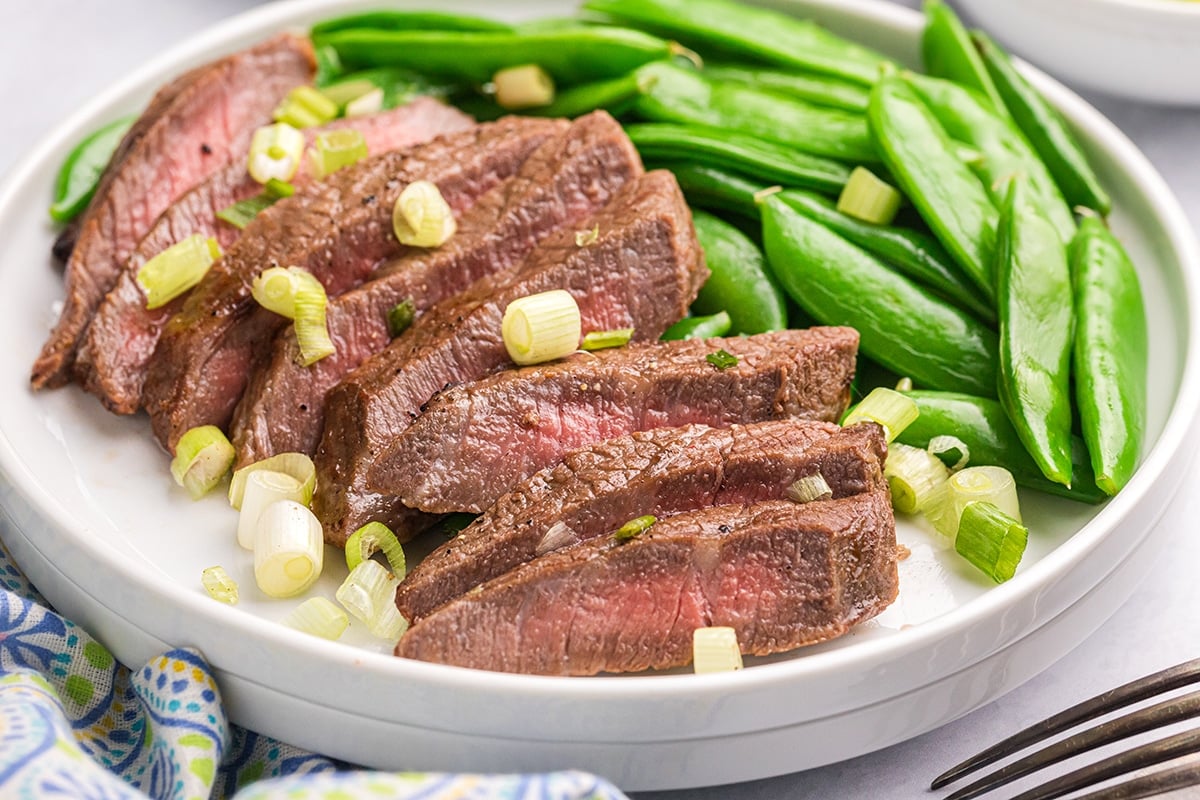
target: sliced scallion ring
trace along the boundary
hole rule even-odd
[[[278,122],[289,124],[295,128],[306,128],[325,124],[337,117],[339,109],[336,103],[311,86],[303,85],[291,90],[274,111],[274,119]]]
[[[377,562],[368,559],[359,563],[350,573],[336,592],[337,601],[354,616],[367,624],[369,630],[387,630],[390,639],[390,628],[396,624],[390,617],[389,609],[395,611],[396,578]]]
[[[310,272],[299,267],[271,267],[259,274],[252,283],[251,292],[254,299],[264,308],[293,320],[296,315],[296,297],[304,290],[325,292],[323,286]]]
[[[405,633],[409,626],[408,620],[401,614],[393,602],[383,607],[376,616],[373,622],[368,623],[368,630],[375,637],[390,641],[396,641]]]
[[[247,170],[251,177],[259,183],[264,184],[271,180],[290,181],[295,175],[300,165],[305,145],[305,135],[292,126],[284,122],[258,128],[253,135],[247,160]]]
[[[524,365],[540,363],[564,357],[577,350],[580,341],[581,323],[579,308],[573,296],[564,290],[552,290],[516,299],[508,305],[503,316],[501,333],[508,354],[514,363]]]
[[[696,674],[736,671],[743,668],[742,657],[735,630],[731,627],[707,627],[694,629],[693,638],[693,667]]]
[[[950,435],[939,435],[930,439],[926,448],[929,453],[937,457],[945,463],[947,459],[942,459],[943,454],[949,454],[949,458],[957,457],[953,464],[947,464],[951,472],[959,471],[968,465],[970,457],[970,450],[967,444],[957,437]]]
[[[632,519],[625,523],[612,534],[612,538],[617,541],[628,541],[639,536],[654,525],[658,521],[655,515],[644,515],[636,518]]]
[[[579,345],[579,349],[590,351],[620,347],[628,344],[634,333],[634,328],[627,328],[604,331],[592,331],[585,335]]]
[[[821,473],[817,472],[811,475],[805,476],[792,483],[785,491],[786,496],[792,501],[801,504],[833,498],[833,491]]]
[[[950,472],[941,461],[926,450],[894,442],[889,446],[883,474],[888,481],[892,496],[893,508],[903,513],[917,513],[928,507],[939,486],[949,478]]]
[[[300,631],[329,640],[336,640],[343,634],[349,623],[346,613],[325,597],[318,596],[307,599],[296,607],[282,620],[282,624]]]
[[[311,173],[314,178],[321,180],[338,170],[358,162],[368,156],[368,150],[365,138],[361,132],[351,129],[339,129],[318,134],[309,153]]]
[[[193,234],[159,253],[145,262],[137,272],[136,281],[146,296],[146,308],[151,309],[160,307],[186,292],[199,283],[222,254],[216,239],[199,234]]]
[[[185,488],[193,500],[198,499],[213,489],[230,469],[235,457],[235,449],[220,429],[211,425],[191,428],[181,437],[176,446],[176,453],[171,463],[171,471],[176,483]]]
[[[298,595],[313,585],[322,571],[324,546],[321,524],[307,507],[289,500],[282,500],[267,507],[259,517],[254,545],[254,568],[256,581],[260,589],[269,596],[280,598]]]
[[[911,398],[902,393],[886,388],[880,387],[871,391],[844,419],[842,425],[847,426],[866,421],[875,422],[883,426],[888,443],[919,417],[919,407]]]
[[[553,102],[555,95],[555,87],[552,77],[538,64],[526,64],[502,69],[495,73],[493,80],[496,104],[507,110],[518,110],[546,106]]]
[[[955,550],[966,559],[998,583],[1003,582],[1013,577],[1025,550],[1028,539],[1028,531],[1019,521],[1004,513],[992,503],[975,501],[969,503],[964,507],[955,541]]]
[[[218,601],[231,605],[237,604],[239,597],[238,586],[222,565],[216,565],[203,570],[201,576],[202,584],[209,596]]]
[[[411,182],[398,196],[393,209],[393,231],[399,242],[404,245],[428,248],[440,246],[450,239],[458,229],[452,210],[436,185],[424,180]]]
[[[296,480],[301,486],[302,500],[297,501],[306,505],[310,502],[315,487],[316,475],[315,465],[310,457],[302,453],[282,453],[247,465],[235,471],[230,484],[229,497],[230,505],[235,509],[241,509],[247,478],[253,471],[266,470],[287,474]]]
[[[859,166],[854,168],[838,199],[837,210],[847,215],[873,224],[886,225],[892,222],[901,204],[902,196],[898,190],[880,179],[865,167]]]
[[[397,580],[403,580],[406,575],[406,560],[402,546],[391,529],[382,523],[373,521],[357,529],[347,540],[345,546],[346,561],[348,569],[352,570],[365,560],[369,560],[375,552],[382,551],[391,568],[391,572]]]
[[[302,366],[309,366],[319,360],[333,354],[335,347],[329,334],[327,323],[327,297],[323,286],[317,284],[301,286],[295,297],[295,312],[294,327],[299,348],[297,360]]]
[[[926,510],[926,515],[938,530],[945,535],[954,536],[958,531],[963,510],[969,503],[984,502],[993,504],[1003,513],[1020,522],[1021,516],[1015,481],[1008,470],[995,466],[978,466],[964,469],[951,475],[943,487],[939,487]]]
[[[267,470],[256,470],[247,476],[237,525],[237,541],[244,549],[253,550],[255,542],[258,522],[266,508],[279,501],[288,500],[306,505],[302,483],[286,473]]]

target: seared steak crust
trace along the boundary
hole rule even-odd
[[[634,431],[696,423],[718,427],[789,417],[837,422],[847,405],[859,334],[851,328],[812,328],[730,338],[649,343],[577,355],[560,362],[495,373],[479,381],[450,388],[434,397],[413,424],[396,438],[368,475],[368,486],[376,492],[398,495],[406,505],[433,513],[482,512],[500,496],[543,467],[557,463],[566,452]],[[739,359],[734,367],[717,370],[705,356],[722,349]]]
[[[396,646],[399,656],[481,669],[551,675],[586,675],[683,666],[691,662],[693,630],[711,626],[733,627],[743,654],[760,655],[780,652],[843,635],[853,624],[875,615],[895,599],[898,589],[894,520],[887,488],[880,488],[847,498],[798,504],[783,500],[752,505],[711,507],[664,519],[633,540],[618,543],[609,535],[543,556],[447,604],[409,629]]]
[[[882,466],[887,448],[880,427],[871,423],[843,429],[827,422],[780,420],[720,429],[699,425],[657,429],[616,438],[568,454],[561,464],[542,470],[501,498],[455,538],[433,551],[397,587],[397,606],[409,620],[419,620],[444,603],[535,558],[541,552],[608,533],[629,520],[647,514],[661,516],[714,505],[745,504],[781,498],[786,488],[801,477],[821,472],[837,498],[861,493],[883,485]]]

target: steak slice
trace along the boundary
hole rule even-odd
[[[210,423],[225,428],[254,368],[270,354],[269,343],[287,319],[258,307],[249,293],[253,279],[271,265],[300,266],[312,272],[334,296],[362,282],[381,261],[403,250],[392,232],[393,203],[406,185],[421,178],[436,183],[455,214],[462,214],[489,190],[516,172],[528,156],[546,139],[564,130],[567,122],[513,117],[446,135],[416,147],[375,156],[339,171],[321,183],[312,183],[260,213],[187,298],[182,309],[167,322],[149,367],[142,396],[156,435],[168,450],[191,427]]]
[[[815,328],[762,334],[750,337],[649,343],[582,354],[555,363],[496,373],[478,382],[453,387],[435,396],[416,420],[392,442],[367,475],[371,490],[398,496],[406,505],[433,513],[482,512],[507,491],[542,468],[557,463],[566,452],[631,432],[695,423],[718,427],[789,417],[836,422],[847,408],[859,334],[851,328]],[[738,358],[735,367],[717,370],[705,356],[722,349]]]
[[[691,663],[693,632],[702,627],[726,626],[734,628],[742,654],[764,656],[841,636],[853,625],[879,613],[897,597],[898,587],[895,524],[887,488],[843,498],[799,504],[784,500],[706,508],[661,520],[637,537],[624,543],[605,536],[539,557],[451,602],[410,628],[397,644],[397,656],[479,669],[549,675],[586,675],[678,667]]]
[[[156,309],[146,309],[144,294],[136,281],[137,272],[146,261],[181,240],[195,234],[216,237],[224,250],[229,248],[242,233],[237,227],[217,220],[216,214],[226,207],[261,193],[263,187],[248,175],[242,158],[216,172],[164,211],[130,257],[117,282],[101,304],[77,354],[76,375],[86,390],[96,395],[113,413],[132,414],[139,408],[145,373],[164,324],[185,305],[182,297]],[[470,127],[474,121],[457,110],[430,98],[418,98],[406,106],[370,116],[337,120],[329,125],[304,131],[310,140],[324,130],[351,128],[362,132],[370,153],[382,153],[426,141],[437,135]],[[304,182],[304,172],[297,173],[295,184]]]
[[[410,251],[377,271],[370,281],[331,302],[326,315],[331,336],[339,345],[336,353],[307,368],[297,363],[298,346],[293,328],[287,326],[278,333],[271,360],[256,372],[233,419],[232,436],[240,463],[251,463],[281,452],[315,453],[323,425],[325,393],[370,356],[384,349],[391,341],[387,320],[388,310],[410,297],[418,314],[470,286],[475,280],[518,264],[538,242],[564,225],[576,225],[605,205],[622,185],[643,172],[639,157],[618,123],[603,110],[578,119],[564,135],[547,140],[524,164],[515,177],[492,190],[460,222],[457,233],[442,247],[429,251]]]
[[[879,425],[867,424],[841,429],[829,423],[795,420],[780,420],[720,429],[699,425],[658,429],[615,438],[568,454],[561,464],[542,470],[508,493],[452,540],[433,551],[397,587],[397,605],[408,620],[418,620],[448,601],[552,549],[605,534],[644,514],[662,516],[714,505],[745,504],[782,498],[786,488],[800,478],[820,472],[838,498],[883,487],[882,466],[887,448]]]
[[[255,128],[270,121],[273,109],[292,87],[310,82],[315,64],[308,40],[287,34],[191,71],[160,91],[121,143],[82,220],[65,272],[65,301],[60,317],[32,368],[31,382],[34,388],[62,385],[69,379],[79,341],[105,294],[112,288],[131,253],[158,216],[184,192],[235,156],[246,153]]]
[[[318,487],[313,506],[329,541],[340,545],[359,526],[374,519],[389,525],[405,538],[416,532],[404,519],[410,513],[398,499],[369,492],[365,479],[374,459],[419,413],[422,405],[446,385],[480,378],[509,361],[499,330],[506,305],[521,296],[562,288],[576,297],[585,329],[635,328],[637,339],[652,340],[683,315],[707,276],[687,206],[671,173],[657,170],[627,184],[607,207],[583,227],[600,231],[595,242],[580,246],[574,230],[562,230],[541,244],[520,267],[482,279],[465,292],[434,307],[385,350],[354,371],[328,394],[325,429],[317,455]]]

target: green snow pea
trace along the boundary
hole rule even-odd
[[[899,227],[874,225],[843,214],[829,201],[812,194],[788,190],[778,196],[794,209],[816,221],[943,297],[976,315],[980,320],[990,323],[997,321],[994,308],[981,297],[978,290],[934,238],[916,230]]]
[[[381,9],[341,16],[321,21],[312,26],[310,34],[312,39],[318,42],[328,34],[351,29],[369,29],[387,31],[420,30],[511,32],[513,27],[502,22],[475,16],[433,11],[390,10]]]
[[[925,0],[922,7],[927,20],[921,40],[922,58],[928,73],[980,92],[1000,115],[1007,114],[1005,105],[966,29],[954,11],[941,0]]]
[[[761,182],[756,182],[741,175],[714,167],[688,162],[653,161],[647,163],[647,167],[664,168],[673,172],[689,204],[707,209],[730,212],[757,222],[759,215],[759,207],[755,200],[756,194],[766,188]]]
[[[849,177],[849,169],[839,162],[801,152],[789,147],[750,136],[699,125],[684,125],[668,123],[629,124],[624,129],[645,159],[688,160],[737,170],[747,175],[767,182],[806,188],[832,195],[839,193]]]
[[[979,151],[982,156],[976,163],[976,169],[996,208],[1003,204],[1007,179],[1014,175],[1023,175],[1030,191],[1030,198],[1051,221],[1064,243],[1070,242],[1076,228],[1073,214],[1047,167],[1009,118],[998,115],[980,95],[953,82],[921,75],[909,74],[904,78],[916,91],[951,137]]]
[[[753,334],[784,329],[788,325],[784,296],[770,274],[761,251],[748,237],[731,224],[703,211],[693,211],[693,218],[696,234],[711,273],[691,307],[694,314],[707,315],[725,311],[730,316],[732,334]]]
[[[614,78],[577,85],[558,92],[550,105],[527,109],[523,113],[540,116],[573,118],[601,108],[616,116],[620,116],[634,105],[642,90],[644,78],[636,71]]]
[[[725,80],[748,84],[797,98],[818,105],[865,113],[869,97],[869,89],[864,86],[821,75],[804,74],[740,65],[716,65],[706,64],[703,70],[705,75],[715,80]]]
[[[778,196],[768,196],[762,202],[763,241],[771,271],[795,302],[823,324],[853,326],[860,332],[860,350],[870,358],[925,387],[987,395],[995,392],[997,369],[997,341],[995,333],[967,313],[941,299],[892,270],[870,254],[795,209]]]
[[[714,314],[705,316],[689,316],[679,321],[667,329],[659,339],[663,340],[704,339],[721,336],[728,334],[732,326],[730,315],[723,310]]]
[[[1069,250],[1077,321],[1074,346],[1075,393],[1083,436],[1088,446],[1098,486],[1111,496],[1124,486],[1136,468],[1145,428],[1148,345],[1145,313],[1138,277],[1123,247],[1099,218],[1085,217]]]
[[[1084,443],[1079,437],[1071,436],[1071,488],[1047,479],[1027,452],[1000,403],[993,399],[963,394],[933,391],[913,391],[906,394],[917,403],[920,413],[916,421],[898,435],[897,440],[904,444],[924,448],[934,436],[952,435],[963,441],[970,451],[969,464],[1002,466],[1010,471],[1017,485],[1084,502],[1099,503],[1107,496],[1097,488]]]
[[[1049,169],[1071,207],[1082,206],[1107,215],[1111,209],[1111,199],[1100,183],[1084,154],[1059,113],[1046,100],[1016,69],[1003,49],[983,33],[975,31],[971,35],[1010,114]]]
[[[805,153],[857,163],[877,161],[863,115],[814,105],[735,82],[711,80],[698,71],[663,61],[649,65],[642,70],[655,78],[637,101],[636,110],[642,116],[653,121],[704,125],[768,140],[792,147]]]
[[[995,256],[1000,333],[1000,377],[997,394],[1021,440],[1047,479],[1069,486],[1072,473],[1070,440],[1071,418],[1069,371],[1073,322],[1071,280],[1065,246],[1051,224],[1030,203],[1023,179],[1014,177],[1009,186],[998,229]]]
[[[881,157],[896,181],[938,239],[967,275],[990,301],[996,295],[990,259],[998,215],[979,179],[958,156],[956,145],[910,85],[898,75],[884,78],[873,88],[867,116],[871,132]]]
[[[102,175],[121,141],[137,117],[131,116],[113,121],[88,135],[68,154],[57,175],[53,202],[49,209],[49,214],[54,221],[62,223],[69,222],[86,208],[96,190]]]
[[[881,54],[832,34],[812,21],[725,0],[588,0],[583,8],[676,40],[705,52],[714,51],[748,58],[752,60],[833,76],[859,84],[870,85],[878,78],[880,64],[889,62]]]

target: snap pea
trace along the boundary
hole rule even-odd
[[[995,311],[934,238],[916,230],[898,227],[873,225],[840,213],[831,202],[812,194],[788,190],[778,196],[794,209],[825,226],[946,299],[969,311],[985,322],[992,323],[996,321]]]
[[[864,86],[825,76],[805,74],[738,65],[719,65],[705,64],[704,74],[713,79],[732,81],[755,86],[798,98],[814,104],[851,111],[865,112],[870,91]]]
[[[766,187],[739,174],[709,166],[689,162],[647,161],[647,167],[664,168],[673,172],[689,204],[712,210],[731,212],[747,219],[758,220],[759,208],[754,196]]]
[[[691,306],[693,312],[703,315],[726,311],[732,320],[732,334],[753,334],[784,329],[787,325],[784,295],[768,271],[762,252],[754,243],[733,225],[702,211],[693,211],[693,218],[696,234],[711,274]]]
[[[1030,192],[1030,198],[1055,227],[1064,243],[1069,243],[1076,230],[1073,214],[1048,169],[1009,118],[998,115],[980,95],[952,82],[927,76],[908,74],[903,77],[916,91],[951,137],[979,151],[983,157],[973,164],[995,205],[999,207],[1003,202],[1007,179],[1013,175],[1022,174]]]
[[[709,80],[701,72],[665,62],[647,65],[643,71],[655,78],[638,100],[636,110],[643,117],[655,121],[705,125],[786,145],[802,152],[852,162],[873,162],[877,160],[863,115],[809,104],[734,82]]]
[[[1137,464],[1145,428],[1148,345],[1145,313],[1138,278],[1125,250],[1099,218],[1085,217],[1071,246],[1070,255],[1077,322],[1074,346],[1075,389],[1083,436],[1090,452],[1097,485],[1108,494],[1115,494],[1129,479]]]
[[[769,196],[762,203],[763,240],[771,271],[794,301],[824,325],[850,325],[860,330],[860,350],[872,359],[925,387],[987,395],[995,392],[997,368],[996,334],[965,312],[939,298],[880,263],[878,259],[798,211],[776,196]]]
[[[57,222],[69,222],[86,208],[94,193],[104,171],[121,141],[137,117],[130,116],[113,121],[88,135],[70,152],[59,170],[55,186],[54,200],[49,209],[50,217]]]
[[[425,74],[482,84],[489,81],[502,68],[531,63],[539,64],[561,85],[571,85],[621,76],[648,62],[668,58],[677,48],[670,43],[639,31],[612,27],[578,27],[521,32],[501,32],[349,29],[326,34],[321,40],[336,49],[343,64],[350,68],[393,66],[415,69]]]
[[[927,21],[921,39],[922,58],[927,72],[931,75],[947,79],[981,93],[1000,115],[1007,115],[1005,105],[966,29],[954,11],[941,0],[925,0],[922,7]]]
[[[963,394],[932,391],[913,391],[905,394],[916,402],[920,413],[916,421],[898,435],[897,441],[912,446],[925,448],[934,436],[952,435],[963,441],[970,450],[970,466],[989,465],[1001,466],[1011,471],[1017,485],[1088,503],[1099,503],[1107,496],[1096,487],[1084,442],[1078,437],[1071,436],[1071,475],[1070,488],[1047,479],[1025,449],[1001,404],[993,399]]]
[[[1069,486],[1071,478],[1070,434],[1071,424],[1069,369],[1073,319],[1070,274],[1064,245],[1053,228],[1026,199],[1028,193],[1022,178],[1011,179],[997,234],[995,266],[1000,327],[1000,379],[997,394],[1022,442],[1047,479]]]
[[[690,316],[683,319],[668,328],[661,336],[661,340],[705,339],[729,334],[732,324],[731,319],[728,313],[721,311],[707,316]]]
[[[849,176],[849,169],[839,162],[797,151],[789,147],[750,136],[698,125],[683,125],[667,123],[628,124],[624,129],[645,159],[689,160],[737,170],[749,176],[773,183],[807,188],[833,195],[841,191]]]
[[[399,30],[480,31],[508,32],[513,30],[512,26],[502,22],[476,16],[433,11],[414,11],[381,9],[341,16],[321,21],[313,25],[310,32],[311,38],[317,42],[325,36],[335,32],[352,29]]]
[[[986,66],[1010,114],[1049,169],[1070,206],[1083,206],[1107,215],[1111,209],[1111,201],[1062,117],[1046,100],[1015,68],[1003,49],[983,33],[974,30],[972,36]]]
[[[834,35],[812,22],[776,12],[723,0],[588,0],[584,8],[680,41],[705,51],[713,50],[746,57],[753,61],[769,63],[838,77],[859,84],[870,85],[877,79],[880,64],[889,61],[883,55]]]
[[[636,70],[625,75],[615,78],[578,85],[557,93],[553,101],[547,106],[527,109],[525,113],[540,116],[573,118],[601,108],[619,117],[634,105],[642,89],[642,82],[646,79]]]
[[[978,178],[958,156],[954,143],[910,85],[897,75],[884,78],[873,88],[867,116],[872,136],[885,165],[938,239],[989,301],[996,297],[990,259],[998,215]]]

